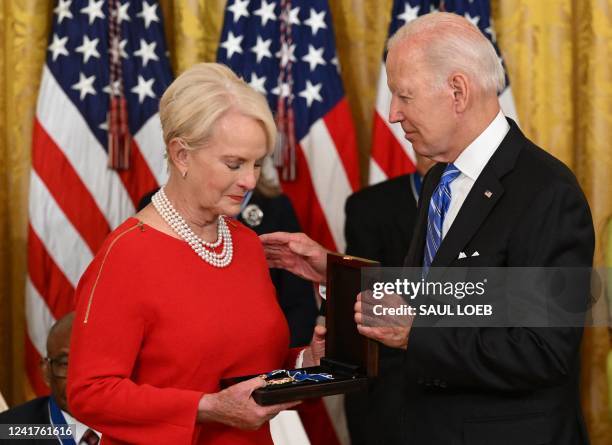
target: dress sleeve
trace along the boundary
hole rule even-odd
[[[148,321],[146,305],[138,291],[138,280],[127,266],[134,263],[134,258],[127,255],[119,239],[118,245],[105,246],[82,277],[76,291],[77,309],[72,333],[67,388],[68,403],[72,414],[81,421],[111,439],[123,442],[142,443],[147,438],[155,438],[156,443],[192,443],[196,435],[196,420],[199,400],[202,396],[201,392],[168,387],[156,387],[146,384],[137,384],[132,378],[141,345],[145,341]]]

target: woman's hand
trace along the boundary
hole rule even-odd
[[[325,356],[325,340],[326,328],[320,325],[316,325],[314,330],[312,339],[309,347],[304,350],[303,360],[302,367],[320,366],[320,359]]]
[[[265,379],[258,377],[236,384],[219,392],[211,394],[205,394],[199,401],[197,422],[218,422],[238,429],[251,430],[259,429],[263,424],[276,416],[280,411],[289,409],[301,403],[299,401],[267,406],[260,406],[251,398],[251,393],[258,388],[266,386]]]
[[[325,282],[326,278],[327,258],[328,250],[302,233],[275,232],[260,235],[260,239],[263,245],[265,252],[269,268],[281,268],[310,281],[321,283]]]

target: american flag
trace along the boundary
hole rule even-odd
[[[415,170],[415,156],[410,142],[404,138],[404,134],[399,124],[389,124],[388,117],[391,100],[391,94],[387,86],[387,78],[384,64],[385,54],[380,70],[374,116],[371,155],[369,173],[369,183],[374,184]],[[421,15],[440,10],[451,12],[464,16],[480,29],[483,34],[492,42],[501,61],[501,54],[498,47],[491,17],[489,0],[394,0],[392,8],[392,18],[389,28],[389,36],[393,35],[401,26]],[[506,74],[506,87],[499,97],[500,103],[505,115],[517,121],[516,110],[510,86]]]
[[[161,12],[156,0],[105,1],[101,0],[76,1],[60,0],[56,3],[46,61],[43,71],[34,124],[29,202],[28,251],[28,274],[26,286],[26,316],[27,320],[26,369],[34,391],[39,394],[47,392],[38,369],[40,357],[46,355],[46,335],[53,322],[73,308],[73,294],[79,278],[109,232],[135,212],[135,207],[142,195],[166,181],[164,146],[158,114],[158,100],[172,79],[163,33]],[[129,131],[132,137],[129,169],[120,171],[108,167],[108,122],[110,95],[122,90],[127,103]],[[120,64],[122,82],[110,82],[111,57],[116,67]],[[118,30],[111,42],[109,30],[109,4],[114,4],[112,19]]]
[[[293,112],[292,126],[287,127],[285,140],[295,139],[296,180],[282,180],[283,191],[289,196],[296,211],[301,227],[312,237],[332,250],[344,251],[344,200],[360,186],[356,140],[349,107],[341,81],[330,12],[327,0],[228,0],[217,60],[227,65],[246,80],[255,89],[266,95],[272,110],[280,113],[277,117],[282,120],[282,107],[286,107],[284,114],[288,116]],[[282,104],[279,109],[279,93]]]

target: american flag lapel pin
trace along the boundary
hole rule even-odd
[[[484,192],[484,194],[487,198],[491,198],[493,194],[491,191],[488,190]]]

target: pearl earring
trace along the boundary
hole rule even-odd
[[[186,179],[187,174],[187,170],[185,170],[182,174],[182,178],[185,179]]]

